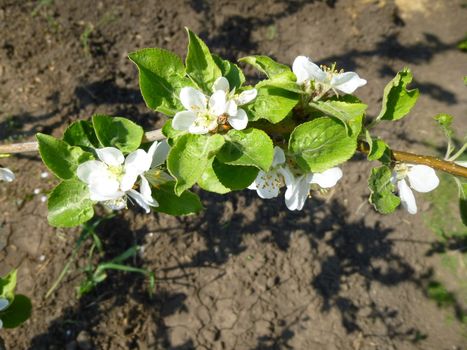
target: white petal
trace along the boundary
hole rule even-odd
[[[346,94],[350,94],[354,92],[358,88],[366,84],[367,82],[366,80],[359,77],[357,73],[353,72],[347,72],[343,73],[340,73],[333,76],[331,80],[331,86],[336,89]]]
[[[229,100],[226,104],[226,113],[231,116],[232,116],[236,115],[238,110],[236,102],[233,100]]]
[[[194,134],[205,134],[209,132],[210,130],[209,128],[203,125],[197,125],[193,124],[188,128],[189,133]],[[217,123],[216,124],[217,126]]]
[[[258,196],[264,199],[268,199],[273,198],[278,196],[279,192],[279,175],[276,171],[265,172],[260,170],[256,179],[255,180],[255,185]]]
[[[248,123],[248,117],[246,113],[243,109],[238,109],[237,114],[234,116],[229,116],[228,119],[229,124],[235,129],[238,130],[242,130],[246,128]]]
[[[15,175],[10,169],[6,168],[0,168],[0,180],[6,181],[7,182],[11,182],[15,179]]]
[[[121,191],[125,192],[129,190],[133,187],[136,182],[138,177],[141,174],[131,170],[126,170],[120,182],[120,187]]]
[[[150,168],[154,168],[161,165],[166,161],[170,147],[166,140],[162,140],[164,141],[158,142],[157,141],[153,143],[148,151],[148,154],[152,160]]]
[[[412,191],[407,184],[405,180],[402,180],[397,182],[399,192],[399,196],[401,200],[401,202],[404,208],[411,214],[416,214],[417,212],[417,208],[416,201],[414,195]]]
[[[209,111],[216,116],[219,116],[227,112],[227,104],[226,95],[225,91],[220,90],[216,90],[211,96],[209,102]]]
[[[0,311],[2,311],[8,307],[9,305],[9,301],[7,299],[1,298],[0,299]]]
[[[436,174],[434,170],[430,167],[425,165],[415,165],[410,167],[407,176],[411,187],[418,192],[424,193],[429,192],[435,189],[439,184],[439,179]]]
[[[309,183],[313,183],[317,184],[322,188],[330,188],[336,185],[337,182],[342,178],[343,174],[341,169],[337,167],[336,167],[329,169],[321,173],[313,173],[311,177],[311,179]]]
[[[201,111],[206,109],[207,105],[207,100],[205,95],[201,92],[191,87],[183,87],[180,92],[180,99],[182,104],[188,111],[197,112]]]
[[[272,164],[272,167],[276,167],[278,165],[285,163],[286,160],[284,151],[283,150],[283,149],[277,146],[275,146],[274,149],[274,156]]]
[[[220,90],[221,90],[227,93],[230,91],[230,88],[228,80],[224,77],[219,77],[214,83],[212,88],[214,92]]]
[[[176,130],[185,131],[189,129],[189,128],[193,123],[196,119],[196,115],[194,112],[188,111],[182,111],[176,113],[172,121],[172,127]]]
[[[281,167],[280,167],[276,170],[282,175],[286,186],[290,186],[294,184],[296,180],[295,181],[295,177],[292,172],[286,164],[285,166]]]
[[[103,202],[104,206],[112,210],[121,210],[126,208],[127,206],[127,198],[126,196],[115,199],[109,200]]]
[[[149,206],[157,207],[159,205],[157,201],[152,196],[152,191],[149,184],[148,180],[143,176],[141,177],[140,192],[141,194],[145,199]]]
[[[253,89],[246,90],[244,91],[237,97],[236,102],[239,106],[246,104],[254,100],[257,96],[257,90],[253,88]]]
[[[106,178],[101,178],[97,179],[89,184],[90,198],[95,201],[102,201],[116,199],[121,197],[125,194],[119,190],[120,184],[117,180],[108,177]]]
[[[257,186],[255,180],[254,182],[250,184],[247,188],[251,190],[257,190]]]
[[[96,160],[89,160],[79,165],[77,169],[77,175],[80,180],[88,184],[92,181],[93,178],[100,177],[107,177],[108,173],[107,166],[103,162]]]
[[[324,82],[327,77],[326,73],[322,70],[308,58],[304,56],[297,56],[294,61],[292,67],[293,72],[297,78],[297,84],[301,84],[307,81],[311,80],[315,80],[319,82]]]
[[[117,166],[123,164],[125,158],[123,154],[119,149],[112,147],[104,147],[106,148],[95,149],[96,152],[99,159],[106,164],[112,166]]]
[[[149,170],[152,162],[152,158],[142,149],[139,149],[129,154],[126,158],[124,167],[126,172],[130,171],[137,174],[141,174],[146,171]]]
[[[300,210],[302,209],[307,198],[310,190],[310,186],[305,176],[301,175],[303,176],[298,177],[294,182],[287,186],[287,189],[285,193],[285,201],[286,205],[289,210]]]
[[[150,209],[149,205],[143,196],[138,192],[132,189],[131,190],[127,192],[128,196],[129,196],[136,201],[136,203],[144,209],[146,213],[150,213]]]

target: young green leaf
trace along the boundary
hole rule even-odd
[[[322,172],[347,160],[354,154],[357,146],[356,138],[347,136],[346,130],[342,123],[335,119],[327,117],[322,117],[302,124],[295,128],[290,137],[289,142],[289,151],[294,155],[299,166],[304,170],[308,172]]]
[[[253,128],[249,128],[244,130],[239,130],[231,129],[225,136],[226,142],[218,154],[217,159],[223,163],[234,165],[253,166],[263,170],[268,171],[272,163],[274,152],[272,140],[270,138],[264,131]]]
[[[159,206],[154,208],[155,211],[162,212],[170,215],[177,216],[186,215],[199,212],[204,208],[198,196],[194,193],[189,191],[183,191],[179,197],[175,193],[175,182],[171,181],[161,185],[153,191],[153,197],[159,202]]]
[[[452,137],[453,133],[452,127],[451,127],[453,119],[454,118],[450,115],[443,113],[436,115],[434,118],[442,129],[444,133],[448,138]]]
[[[171,116],[172,116],[178,111],[183,109],[179,101],[179,94],[182,87],[194,85],[186,76],[186,71],[183,62],[180,57],[171,52],[157,48],[144,49],[131,53],[128,58],[137,65],[139,72],[139,84],[145,103],[149,108]]]
[[[382,158],[384,156],[385,159],[381,160],[385,165],[389,160],[390,162],[390,156],[386,153],[388,153],[389,149],[388,145],[382,140],[377,138],[373,139],[370,133],[367,129],[365,132],[366,141],[369,145],[368,160],[378,160]]]
[[[163,135],[167,137],[169,143],[172,145],[174,141],[175,140],[179,137],[187,133],[186,131],[182,131],[174,129],[172,126],[172,120],[170,119],[168,120],[167,120],[162,129],[162,131]]]
[[[370,202],[375,208],[379,212],[383,214],[387,214],[392,212],[399,206],[400,202],[400,198],[393,193],[395,190],[395,185],[391,182],[392,173],[391,169],[386,166],[382,166],[377,168],[373,168],[368,182],[369,188],[371,192],[370,198]]]
[[[259,171],[257,168],[249,166],[244,166],[230,165],[222,163],[215,158],[211,164],[203,174],[198,183],[201,188],[207,191],[223,194],[233,191],[245,189],[247,187],[254,181]]]
[[[221,71],[222,76],[224,76],[229,81],[230,89],[235,88],[238,90],[242,86],[245,81],[245,77],[241,69],[235,64],[227,60],[225,60],[218,56],[213,54],[212,56],[215,62]]]
[[[63,140],[72,146],[77,146],[90,148],[94,148],[99,146],[99,142],[95,133],[92,123],[90,121],[81,120],[74,122],[66,129],[63,138]]]
[[[253,103],[243,107],[248,114],[249,114],[250,120],[254,121],[260,119],[265,119],[275,124],[278,123],[286,117],[298,103],[299,99],[299,95],[295,93],[279,88],[273,87],[259,87],[257,96]]]
[[[20,294],[16,294],[11,304],[4,311],[0,312],[0,318],[2,321],[4,328],[16,328],[24,322],[30,317],[32,309],[32,305],[29,298]]]
[[[48,200],[48,220],[51,225],[57,227],[72,227],[77,226],[91,219],[94,216],[93,203],[89,197],[89,193],[87,185],[80,181],[74,179],[61,182],[51,193]]]
[[[224,143],[224,138],[220,135],[216,134],[211,136],[190,134],[185,134],[179,138],[169,152],[167,163],[168,169],[172,176],[176,178],[177,182],[175,188],[176,195],[179,196],[197,182],[211,162],[214,157]]]
[[[4,298],[10,301],[13,300],[14,297],[17,279],[17,270],[15,269],[9,272],[6,276],[0,278],[0,298]]]
[[[139,148],[144,135],[144,131],[140,126],[125,118],[121,117],[113,117],[102,115],[95,115],[92,117],[92,121],[98,140],[103,147],[115,147],[119,149],[124,153],[129,153],[134,151]]]
[[[382,104],[382,108],[376,120],[399,120],[407,115],[415,104],[419,95],[418,89],[408,90],[407,86],[412,80],[412,72],[407,68],[405,68],[399,72],[393,80],[385,86]]]
[[[296,77],[288,66],[281,64],[275,61],[271,58],[267,56],[259,55],[255,55],[253,56],[249,56],[239,59],[240,62],[243,62],[251,65],[263,73],[267,75],[267,77],[271,79],[280,76],[287,77],[290,81],[295,81]]]
[[[336,118],[342,121],[348,132],[350,137],[351,131],[348,127],[349,123],[353,120],[363,117],[364,114],[367,107],[367,105],[362,103],[356,98],[350,95],[348,95],[340,100],[335,99],[335,98],[324,101],[312,101],[308,104],[312,107],[328,115]]]
[[[214,60],[206,44],[195,34],[187,28],[186,28],[189,40],[188,49],[186,60],[186,70],[188,74],[196,83],[200,88],[206,92],[212,92],[212,87],[217,78],[222,76],[221,70]]]
[[[64,180],[76,177],[76,170],[79,164],[92,158],[92,154],[84,151],[79,147],[69,145],[64,141],[55,138],[51,136],[39,133],[36,136],[39,146],[39,151],[42,159],[47,168],[59,178]]]

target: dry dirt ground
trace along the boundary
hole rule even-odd
[[[142,246],[139,255],[127,263],[154,271],[158,279],[154,298],[148,297],[147,282],[141,275],[113,271],[92,293],[76,299],[75,286],[84,278],[78,267],[82,267],[87,252],[82,251],[59,287],[47,300],[45,295],[71,255],[80,231],[49,228],[46,219],[46,206],[34,190],[48,191],[56,180],[39,176],[45,169],[35,154],[0,160],[19,175],[15,183],[0,186],[0,274],[19,266],[19,291],[31,297],[35,308],[31,319],[19,329],[0,331],[8,349],[334,349],[344,350],[403,349],[467,349],[465,314],[467,266],[458,265],[455,275],[441,263],[447,256],[462,263],[461,246],[440,240],[431,227],[454,224],[444,214],[430,221],[432,213],[442,209],[436,194],[432,203],[418,197],[422,213],[414,217],[401,210],[390,216],[380,216],[368,205],[366,179],[371,165],[359,156],[343,166],[345,176],[333,193],[324,198],[312,198],[301,213],[288,212],[281,198],[263,201],[247,190],[224,197],[202,193],[206,210],[197,216],[177,218],[156,214],[146,215],[137,209],[120,214],[97,227],[106,252],[94,262],[110,260],[135,244]],[[431,118],[442,111],[455,115],[460,137],[467,131],[467,90],[461,79],[467,72],[467,56],[455,47],[466,34],[467,12],[465,0],[394,0],[263,1],[194,0],[148,1],[48,0],[34,1],[0,0],[0,140],[30,140],[37,131],[59,135],[71,121],[98,113],[127,116],[149,129],[160,126],[164,119],[146,108],[139,93],[136,69],[127,58],[128,52],[145,47],[163,47],[184,56],[187,41],[183,27],[187,26],[201,35],[215,52],[233,60],[246,54],[266,53],[289,65],[298,54],[305,54],[322,63],[337,62],[339,67],[356,71],[369,82],[357,93],[369,106],[370,117],[378,113],[383,87],[403,65],[411,68],[422,97],[408,119],[398,122],[393,130],[381,126],[378,133],[395,148],[435,154],[444,140]],[[450,291],[448,304],[430,298],[430,286],[439,281]]]

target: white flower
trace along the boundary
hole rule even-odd
[[[8,300],[4,298],[0,298],[0,312],[4,310],[9,306],[9,302]],[[0,320],[0,330],[3,326],[3,323],[1,319]]]
[[[285,194],[285,203],[289,210],[301,210],[310,192],[310,185],[316,184],[323,188],[329,188],[335,186],[342,176],[342,172],[340,168],[335,167],[327,170],[322,173],[304,173],[295,167],[291,168],[291,165],[287,164],[285,155],[282,149],[276,146],[274,149],[274,158],[271,169],[267,172],[261,171],[260,170],[255,180],[248,188],[252,190],[256,190],[260,198],[267,199],[273,198],[279,196],[280,188],[285,185],[287,188]]]
[[[283,178],[280,172],[281,165],[285,163],[286,158],[283,150],[279,147],[275,146],[274,149],[274,156],[272,165],[270,170],[267,172],[260,170],[256,178],[252,184],[248,188],[252,190],[256,190],[259,197],[266,199],[277,197],[280,189],[284,184]]]
[[[238,97],[229,92],[229,84],[226,78],[220,76],[213,85],[213,93],[209,99],[200,91],[191,87],[185,87],[180,90],[180,99],[182,104],[187,110],[176,113],[173,119],[172,125],[174,129],[179,130],[187,131],[193,134],[205,134],[216,129],[220,125],[228,123],[235,129],[242,130],[246,128],[248,121],[248,117],[245,111],[237,106],[239,106],[252,101],[256,96],[256,90],[254,89],[242,92]]]
[[[112,209],[117,210],[125,208],[128,196],[135,200],[148,214],[151,206],[158,206],[157,201],[152,196],[150,187],[147,179],[145,175],[150,170],[161,165],[166,159],[169,148],[167,142],[154,142],[151,146],[148,152],[139,149],[131,153],[125,158],[121,151],[113,147],[107,147],[95,150],[97,155],[100,160],[93,160],[87,161],[79,165],[77,172],[78,178],[88,185],[91,200],[103,202],[108,207]],[[140,193],[132,188],[140,177]]]
[[[315,85],[322,88],[323,91],[327,91],[331,88],[334,92],[338,91],[347,94],[351,94],[358,88],[366,84],[366,80],[359,77],[357,73],[353,72],[343,72],[339,73],[332,69],[328,69],[324,70],[314,63],[307,57],[303,56],[297,56],[293,62],[292,69],[297,79],[297,84],[302,85],[309,85],[310,81],[314,81]]]
[[[15,179],[15,175],[10,169],[6,168],[0,168],[0,180],[6,181],[7,182],[11,182]]]
[[[310,190],[310,185],[315,184],[319,185],[321,188],[325,189],[333,187],[342,178],[343,174],[341,169],[336,167],[327,170],[321,173],[310,173],[293,175],[294,174],[289,167],[284,167],[281,173],[283,174],[287,188],[285,195],[285,202],[289,210],[302,210],[305,202],[308,197]]]
[[[423,193],[429,192],[435,189],[439,184],[439,179],[434,170],[430,167],[423,165],[400,164],[395,167],[391,181],[395,184],[397,183],[398,190],[402,205],[410,214],[417,214],[417,207],[415,197],[412,190]],[[408,178],[409,186],[406,181],[405,178]]]

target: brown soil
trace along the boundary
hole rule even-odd
[[[101,262],[115,257],[135,243],[144,248],[131,264],[151,269],[158,276],[155,297],[148,297],[146,282],[140,275],[114,272],[91,293],[77,300],[74,287],[84,277],[75,268],[50,298],[44,297],[70,256],[79,231],[57,229],[47,226],[45,205],[33,189],[49,190],[56,180],[39,178],[44,168],[36,155],[23,155],[13,159],[1,159],[1,163],[17,172],[19,178],[12,185],[0,185],[0,274],[19,266],[19,291],[31,296],[35,308],[31,319],[19,329],[0,331],[9,349],[434,349],[467,349],[465,331],[456,319],[447,322],[451,311],[439,308],[427,295],[427,285],[435,278],[451,279],[440,267],[440,256],[430,253],[438,238],[423,224],[422,215],[410,216],[402,210],[388,217],[375,213],[367,203],[366,177],[371,166],[360,157],[344,166],[345,178],[328,197],[311,199],[302,213],[288,212],[282,199],[263,201],[249,190],[227,196],[201,194],[207,210],[199,215],[180,219],[158,214],[145,215],[136,209],[120,214],[98,227],[107,252]],[[467,71],[466,55],[455,48],[466,32],[467,14],[464,1],[409,0],[247,1],[182,0],[162,1],[127,0],[33,1],[0,0],[0,140],[29,140],[37,131],[59,135],[71,121],[98,113],[127,116],[150,129],[161,125],[164,118],[146,109],[138,90],[136,69],[126,57],[129,51],[145,47],[164,47],[183,56],[187,42],[183,28],[187,26],[205,38],[213,51],[232,59],[256,52],[271,55],[289,64],[297,54],[305,54],[323,63],[337,62],[340,67],[356,71],[370,82],[358,92],[369,105],[370,116],[377,114],[384,84],[403,66],[411,66],[422,95],[410,118],[398,123],[395,129],[379,128],[380,135],[396,148],[433,153],[429,146],[444,142],[430,117],[442,111],[457,116],[457,128],[466,133],[466,91],[461,78]],[[434,209],[420,199],[422,211]],[[457,294],[460,310],[465,296]],[[82,266],[84,255],[72,267]]]

